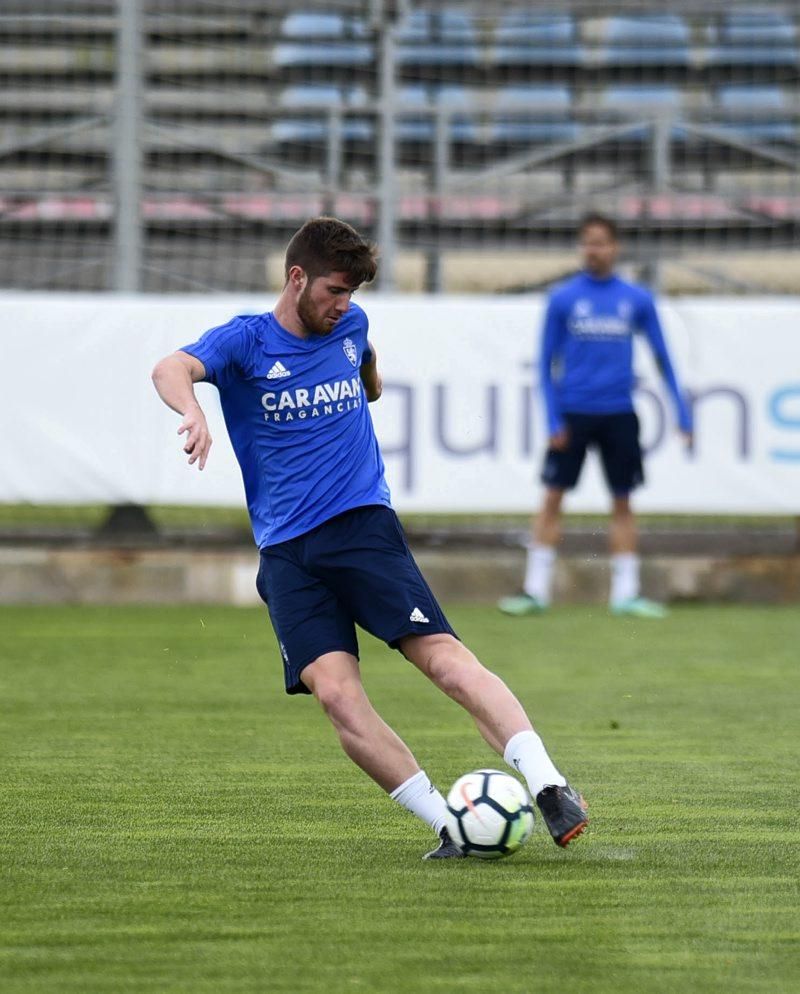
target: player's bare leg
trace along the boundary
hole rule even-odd
[[[520,702],[501,679],[483,666],[469,649],[450,634],[435,634],[427,636],[409,636],[399,644],[403,654],[441,690],[464,708],[472,717],[487,743],[526,778],[531,795],[535,798],[550,832],[557,844],[565,846],[585,829],[588,822],[582,798],[569,785],[553,763]]]
[[[609,546],[612,555],[621,554],[636,554],[638,543],[638,530],[636,520],[630,504],[630,499],[627,495],[613,497],[609,533]]]
[[[640,562],[637,554],[638,532],[636,520],[627,495],[613,497],[609,536],[609,543],[611,555],[612,577],[609,604],[612,613],[648,619],[661,619],[668,613],[661,605],[640,596]]]
[[[439,847],[428,854],[428,858],[452,858],[462,855],[452,843],[444,828],[445,802],[439,791],[435,789],[407,746],[376,712],[368,698],[361,681],[358,660],[350,654],[342,651],[324,654],[302,670],[302,680],[315,696],[336,730],[343,749],[350,759],[366,773],[395,800],[433,828],[440,837]]]
[[[358,660],[347,652],[332,652],[322,656],[302,670],[302,680],[312,692],[335,728],[343,749],[350,759],[363,770],[385,790],[390,792],[410,777],[419,772],[420,768],[410,750],[394,731],[377,714],[367,696],[361,681]]]
[[[565,491],[559,488],[547,488],[539,513],[533,520],[532,537],[536,544],[553,547],[557,546],[561,539],[561,522],[562,504]]]
[[[532,519],[531,538],[527,554],[526,570],[522,595],[502,598],[497,604],[503,613],[513,616],[520,616],[540,613],[549,606],[551,599],[552,580],[557,546],[561,538],[561,511],[564,489],[548,488],[538,515]]]

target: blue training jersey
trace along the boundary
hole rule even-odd
[[[632,393],[634,384],[633,357],[633,334],[639,332],[646,337],[675,404],[679,425],[683,431],[691,431],[691,414],[680,389],[667,348],[652,296],[646,289],[627,282],[615,275],[601,280],[583,272],[555,289],[549,300],[542,337],[539,364],[540,382],[543,390],[549,433],[554,434],[563,428],[563,413],[603,414],[633,411]]]
[[[364,505],[390,505],[390,493],[384,478],[384,467],[360,377],[360,367],[367,349],[368,319],[361,308],[352,303],[328,336],[297,337],[282,327],[271,313],[239,316],[205,333],[197,342],[180,349],[203,362],[207,381],[218,387],[227,430],[241,468],[254,537],[259,548],[300,536],[339,513]]]

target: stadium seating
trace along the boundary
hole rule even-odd
[[[576,27],[574,18],[568,14],[544,15],[526,11],[512,11],[502,15],[494,31],[494,47],[491,53],[491,61],[496,67],[521,67],[538,65],[570,67],[580,66],[585,60],[584,48],[576,43]]]
[[[606,43],[598,52],[598,61],[605,65],[626,66],[688,66],[690,59],[689,41],[691,36],[685,20],[677,15],[659,14],[608,18],[606,25]]]
[[[618,176],[646,185],[658,163],[669,184],[705,199],[688,214],[679,198],[662,197],[658,211],[671,225],[669,237],[702,239],[706,212],[725,219],[731,246],[789,244],[797,221],[800,96],[798,53],[800,10],[788,4],[718,12],[663,2],[649,7],[622,2],[538,6],[510,0],[508,6],[419,2],[397,27],[395,124],[399,234],[412,252],[446,238],[466,249],[490,241],[504,249],[566,238],[574,223],[570,191],[615,190]],[[148,252],[187,259],[176,278],[148,276],[149,285],[178,290],[184,277],[223,285],[199,258],[217,258],[208,247],[227,237],[226,252],[237,252],[237,273],[259,273],[247,261],[252,245],[279,243],[310,204],[329,210],[333,176],[346,192],[348,216],[373,224],[379,183],[381,45],[367,3],[303,1],[298,9],[248,0],[182,0],[178,6],[152,0],[145,12],[142,165]],[[112,269],[103,262],[113,235],[114,143],[111,123],[116,105],[116,4],[109,0],[10,0],[0,19],[0,145],[0,241],[14,285],[47,285],[49,261],[65,257],[70,266],[89,244],[99,260],[94,270],[79,273],[77,287],[106,286]],[[443,164],[449,191],[434,219],[428,210],[428,196]],[[725,195],[757,202],[756,215],[722,209]],[[613,191],[603,203],[627,218],[624,196]],[[657,121],[669,121],[668,148],[654,141]],[[525,198],[553,206],[526,211]],[[237,249],[244,227],[252,242]],[[445,150],[437,142],[444,121]],[[532,152],[536,166],[523,165]]]
[[[508,86],[498,90],[493,110],[494,123],[491,130],[491,141],[499,143],[560,143],[576,140],[580,130],[577,124],[569,119],[571,112],[571,95],[568,87],[557,84],[547,85],[528,85]]]
[[[614,115],[608,119],[617,123],[626,119],[647,119],[651,121],[666,113],[671,120],[670,137],[674,140],[685,140],[686,132],[676,121],[681,115],[685,100],[685,93],[679,86],[665,84],[657,85],[616,84],[605,88],[599,96],[598,107],[601,111],[610,112]],[[647,140],[650,135],[650,127],[644,126],[628,130],[624,137],[626,142]]]
[[[400,67],[417,66],[477,66],[481,60],[475,29],[468,13],[452,8],[436,11],[414,9],[401,24],[397,32],[397,60]]]
[[[798,125],[784,116],[791,109],[788,95],[779,87],[730,85],[720,88],[717,94],[719,130],[741,139],[768,143],[775,142],[798,142]]]
[[[398,97],[395,133],[397,141],[421,145],[430,144],[435,140],[437,111],[442,110],[446,112],[448,140],[456,142],[475,142],[478,138],[478,129],[473,116],[469,113],[473,108],[474,93],[465,87],[453,84],[443,86],[418,84],[402,86],[398,91]]]
[[[796,27],[788,17],[776,12],[758,11],[728,13],[718,30],[710,32],[714,41],[707,54],[708,63],[713,65],[797,67],[800,62],[800,55],[798,51]]]
[[[329,67],[342,68],[371,65],[374,60],[374,48],[368,37],[366,26],[361,19],[333,13],[307,12],[297,12],[289,15],[282,21],[280,32],[283,40],[276,45],[273,52],[273,60],[276,67],[301,69],[315,67]]]
[[[288,111],[309,110],[308,116],[296,117],[288,116],[276,121],[272,127],[272,139],[279,143],[323,143],[328,139],[334,113],[341,117],[341,138],[347,142],[369,142],[374,134],[374,126],[370,119],[355,117],[345,113],[349,109],[365,105],[368,100],[367,92],[362,86],[344,87],[322,84],[310,84],[287,87],[281,92],[279,100],[280,106]]]

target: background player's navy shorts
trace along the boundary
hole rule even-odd
[[[301,680],[302,669],[324,653],[341,650],[359,657],[355,623],[395,649],[404,636],[444,633],[455,635],[412,556],[396,514],[390,507],[379,505],[352,509],[327,521],[302,536],[261,549],[257,590],[267,605],[283,658],[286,691],[290,694],[310,693]]]
[[[569,446],[563,451],[547,449],[541,479],[547,486],[567,490],[576,486],[588,448],[596,447],[599,451],[607,484],[614,496],[625,496],[644,481],[638,417],[633,411],[612,414],[587,414],[565,413],[562,418],[569,432]]]

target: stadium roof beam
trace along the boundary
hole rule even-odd
[[[26,137],[15,140],[11,140],[0,145],[0,158],[8,157],[22,151],[28,151],[45,146],[56,139],[77,134],[95,127],[108,124],[110,119],[106,116],[96,116],[88,118],[84,118],[65,126],[54,126],[43,128]]]
[[[585,138],[523,153],[519,155],[510,157],[492,166],[475,170],[456,172],[448,174],[446,188],[460,188],[483,183],[487,180],[512,175],[569,157],[581,151],[594,148],[605,143],[640,129],[649,122],[640,120],[631,120],[619,125],[604,128]]]
[[[245,167],[269,176],[279,177],[299,185],[297,180],[304,181],[303,190],[319,191],[324,189],[316,170],[301,171],[295,168],[288,169],[269,159],[240,153],[227,149],[220,144],[207,139],[200,128],[194,127],[187,129],[193,137],[182,137],[175,127],[168,127],[149,121],[146,129],[161,135],[180,147],[194,151],[207,151],[238,165]]]

